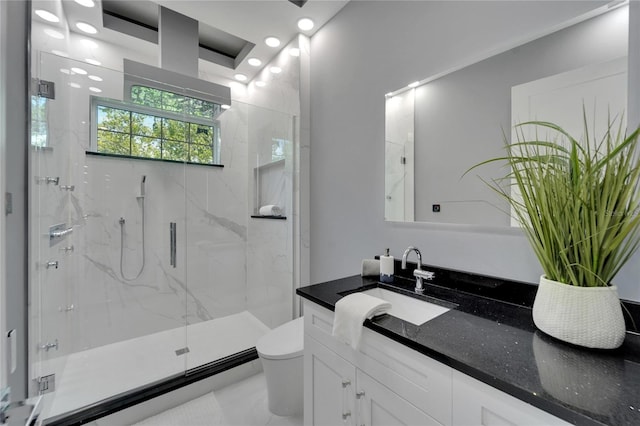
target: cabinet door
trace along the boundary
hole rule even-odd
[[[492,387],[456,371],[453,376],[453,426],[467,426],[471,425],[486,426],[570,426],[567,422]]]
[[[305,368],[305,400],[304,409],[305,425],[321,426],[356,425],[353,417],[355,394],[355,367],[338,355],[307,335],[305,339],[305,354],[304,358]]]
[[[402,425],[441,426],[441,424],[427,414],[398,395],[365,373],[357,369],[357,417],[359,426],[398,426]]]

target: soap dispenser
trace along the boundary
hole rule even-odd
[[[393,282],[394,268],[394,257],[389,254],[389,250],[387,247],[385,254],[380,257],[380,281],[384,283],[389,283]]]

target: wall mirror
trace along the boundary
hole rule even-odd
[[[591,114],[606,118],[606,111],[619,112],[626,110],[628,29],[628,6],[622,6],[454,71],[423,80],[413,87],[400,89],[385,96],[385,221],[428,222],[504,227],[512,226],[508,205],[483,183],[478,174],[485,180],[505,176],[505,170],[496,164],[462,177],[468,168],[484,160],[503,155],[503,129],[509,138],[512,124],[532,119],[553,121],[580,135],[583,103]]]

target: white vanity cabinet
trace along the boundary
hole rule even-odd
[[[360,349],[356,351],[332,337],[333,312],[305,299],[304,304],[305,337],[304,400],[304,425],[309,426],[381,426],[404,425],[453,426],[568,426],[566,422],[533,406],[472,378],[369,329],[364,329]]]
[[[305,403],[305,424],[319,426],[355,425],[360,426],[378,426],[411,425],[442,426],[441,424],[375,379],[311,337],[304,341],[309,350],[305,354],[305,371],[310,372],[311,379],[304,378],[309,387],[305,392],[309,397],[310,404]]]
[[[414,359],[414,351],[370,330],[364,330],[360,350],[355,352],[348,346],[331,337],[333,313],[308,302],[305,306],[305,353],[304,424],[310,426],[335,426],[339,425],[360,426],[422,425],[429,426],[451,426],[451,368],[423,356],[427,362],[417,363]]]
[[[305,406],[304,413],[306,425],[327,426],[346,424],[357,424],[353,421],[355,402],[355,394],[354,389],[356,382],[356,367],[313,339],[305,336],[305,353],[304,357],[305,385]]]

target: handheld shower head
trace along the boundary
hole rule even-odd
[[[146,175],[142,175],[141,183],[140,196],[140,197],[144,197],[145,195],[145,189]]]

